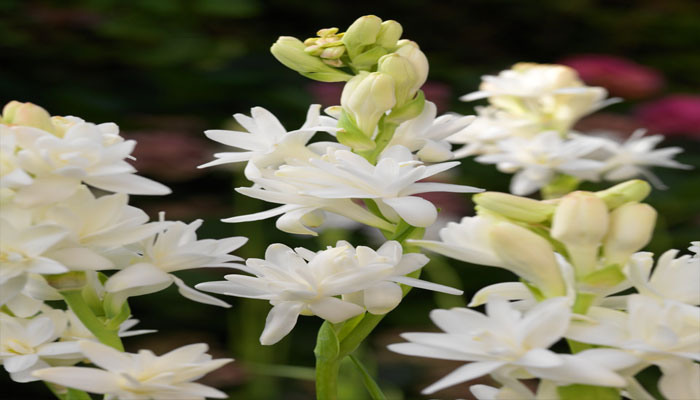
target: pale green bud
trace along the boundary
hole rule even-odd
[[[640,203],[627,203],[610,212],[610,223],[608,231],[604,241],[604,249],[603,251],[607,265],[616,264],[621,266],[625,264],[630,256],[644,247],[650,241],[655,224],[657,215],[656,210],[648,204]]]
[[[344,34],[342,40],[346,47],[349,55],[351,59],[364,51],[364,47],[375,43],[378,35],[381,29],[381,19],[373,15],[369,15],[358,18],[347,30]]]
[[[14,101],[10,101],[3,109],[3,121],[8,124],[29,126],[41,129],[49,132],[54,133],[54,127],[51,121],[51,115],[43,108],[30,102],[24,103]]]
[[[578,276],[586,276],[595,270],[597,265],[598,249],[608,230],[609,220],[608,209],[604,201],[589,192],[573,192],[563,197],[559,203],[555,211],[550,232],[551,236],[565,245]]]
[[[306,52],[306,46],[298,39],[291,37],[281,37],[271,46],[271,52],[276,59],[289,68],[296,71],[305,76],[319,81],[330,82],[349,81],[353,76],[330,66],[325,63],[319,58]]]
[[[388,20],[383,22],[382,23],[379,32],[376,39],[376,43],[381,46],[387,49],[392,49],[400,38],[403,32],[402,26],[397,22],[393,20]]]
[[[352,63],[353,67],[359,70],[366,71],[371,71],[372,69],[376,69],[376,65],[379,59],[387,54],[388,52],[386,49],[380,46],[371,46],[367,50],[360,54],[356,55],[353,59]]]
[[[547,220],[552,216],[556,208],[554,205],[527,198],[499,192],[484,192],[473,196],[473,201],[478,205],[496,214],[503,216],[507,218],[530,223],[539,223]]]
[[[50,286],[60,291],[65,290],[75,290],[82,289],[87,283],[86,275],[84,271],[72,271],[60,274],[52,274],[44,275],[44,277]]]
[[[407,58],[403,57],[397,53],[391,53],[380,58],[378,62],[378,72],[386,73],[394,78],[395,87],[396,105],[401,106],[413,98],[416,92],[414,90],[419,79],[416,71],[412,64]]]
[[[344,109],[357,125],[358,128],[367,136],[371,138],[380,119],[386,112],[393,108],[396,103],[394,92],[394,81],[392,77],[386,74],[378,72],[371,73],[362,72],[353,78],[345,85],[341,98],[341,104]]]
[[[553,248],[546,239],[520,226],[506,222],[502,222],[493,225],[489,231],[490,242],[494,251],[505,265],[505,267],[536,286],[545,297],[565,296],[566,292],[566,286],[555,257]]]
[[[605,202],[609,209],[614,209],[627,202],[638,202],[646,198],[649,194],[651,190],[651,186],[645,181],[636,179],[621,183],[602,191],[597,192],[594,194]]]
[[[412,41],[403,39],[397,42],[398,48],[395,52],[409,60],[413,66],[417,74],[417,78],[414,86],[409,92],[415,93],[424,84],[427,79],[429,68],[428,60],[417,44]]]

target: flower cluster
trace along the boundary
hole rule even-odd
[[[295,325],[299,315],[316,315],[333,323],[340,323],[367,311],[373,314],[385,314],[395,308],[401,301],[403,293],[399,283],[410,286],[423,288],[451,294],[460,295],[462,291],[407,276],[423,267],[429,261],[426,256],[416,253],[403,254],[402,246],[397,241],[388,241],[376,251],[364,246],[353,247],[349,242],[341,241],[335,246],[315,253],[304,248],[292,249],[282,244],[269,245],[264,259],[248,259],[245,266],[240,269],[255,276],[237,274],[225,275],[226,281],[201,283],[196,288],[227,295],[269,300],[273,307],[268,316],[265,328],[259,340],[264,345],[274,344],[290,332]]]
[[[582,135],[571,128],[580,118],[619,100],[606,98],[607,92],[603,87],[587,87],[572,68],[562,65],[549,65],[520,63],[496,76],[484,76],[479,91],[465,95],[460,99],[467,101],[488,98],[489,106],[477,108],[478,117],[472,125],[448,138],[449,142],[465,145],[456,152],[461,157],[475,155],[477,162],[496,165],[500,171],[515,174],[511,182],[510,192],[519,195],[527,195],[545,187],[556,195],[574,190],[580,180],[593,181],[605,180],[620,181],[643,175],[659,187],[664,186],[647,167],[656,166],[687,169],[691,168],[672,159],[683,150],[677,146],[655,150],[655,146],[664,138],[660,135],[644,137],[645,131],[640,129],[624,142],[616,141],[612,132],[597,132],[592,135]]]
[[[445,333],[403,335],[410,343],[391,345],[392,350],[405,354],[473,362],[459,368],[424,391],[430,393],[489,373],[505,386],[499,389],[474,388],[473,393],[518,393],[519,398],[557,398],[566,394],[572,384],[603,386],[639,393],[644,390],[633,376],[650,365],[658,365],[663,373],[658,387],[667,398],[697,398],[700,394],[697,385],[700,369],[693,361],[700,361],[700,257],[687,255],[678,257],[678,250],[669,250],[661,256],[652,272],[653,254],[639,251],[650,241],[657,213],[651,206],[640,202],[649,194],[649,185],[642,181],[630,181],[600,192],[573,192],[556,200],[538,201],[502,193],[488,192],[474,196],[479,216],[464,218],[459,224],[451,223],[440,232],[441,241],[414,240],[409,242],[463,261],[508,269],[520,277],[522,281],[495,284],[482,289],[473,296],[470,306],[486,304],[487,316],[468,309],[436,310],[430,316]],[[547,349],[562,338],[572,341],[573,355],[553,353]],[[535,376],[541,380],[537,395],[517,380]]]
[[[196,301],[228,307],[225,302],[192,289],[172,273],[180,270],[204,267],[228,267],[241,258],[228,254],[245,243],[246,238],[238,237],[219,240],[197,240],[195,231],[201,224],[200,220],[187,224],[177,221],[150,221],[145,212],[129,204],[129,194],[168,194],[169,188],[135,174],[135,169],[127,162],[136,142],[120,137],[118,127],[112,123],[95,125],[76,117],[51,117],[44,109],[33,104],[12,101],[4,107],[0,127],[2,148],[0,214],[0,314],[1,347],[0,360],[14,381],[25,382],[44,378],[32,373],[40,368],[75,364],[88,357],[82,342],[102,342],[121,349],[120,336],[151,332],[147,331],[125,332],[136,323],[131,319],[127,298],[155,292],[175,283],[182,295]],[[52,309],[46,300],[64,300],[70,310]],[[142,398],[134,395],[119,394],[120,398]],[[140,388],[123,389],[137,393]],[[181,383],[196,377],[188,375]]]

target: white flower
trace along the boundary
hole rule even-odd
[[[253,163],[259,168],[275,167],[289,159],[305,158],[315,156],[305,145],[317,131],[334,131],[335,129],[327,125],[335,125],[335,121],[331,118],[320,115],[320,105],[314,104],[309,107],[306,120],[300,129],[287,132],[280,122],[272,113],[261,107],[255,107],[251,109],[251,117],[241,114],[235,114],[234,118],[248,132],[225,130],[211,130],[205,131],[206,136],[210,139],[223,144],[245,150],[240,152],[227,152],[213,154],[217,159],[198,167],[201,168],[229,163],[248,161]]]
[[[390,345],[388,349],[402,354],[451,360],[470,361],[422,391],[426,394],[430,394],[450,386],[491,373],[510,375],[523,370],[534,376],[554,380],[562,384],[577,383],[605,386],[625,386],[625,380],[612,371],[633,364],[636,360],[622,352],[608,349],[596,349],[574,355],[560,355],[546,349],[561,339],[567,328],[571,315],[568,298],[555,298],[544,301],[523,315],[502,298],[491,298],[487,304],[487,316],[469,309],[459,308],[432,311],[430,317],[445,333],[406,333],[401,336],[410,342]]]
[[[380,263],[392,264],[393,269],[387,272],[383,280],[372,285],[361,291],[345,295],[341,298],[364,307],[372,314],[384,314],[394,309],[400,302],[403,296],[402,290],[398,283],[410,286],[456,295],[461,295],[463,291],[430,282],[405,276],[421,268],[430,261],[425,255],[418,253],[408,253],[404,254],[401,245],[395,241],[387,241],[376,251],[364,246],[354,249],[351,244],[345,241],[339,241],[336,246],[348,246],[351,250],[356,252],[360,265],[370,265]]]
[[[498,142],[509,137],[518,137],[531,138],[541,131],[541,126],[531,119],[516,116],[493,107],[475,107],[478,116],[464,129],[445,139],[451,143],[465,145],[454,152],[455,158],[462,158],[473,155],[494,153],[499,151]]]
[[[201,219],[188,224],[178,221],[171,224],[154,238],[146,240],[141,251],[143,256],[138,258],[136,263],[121,270],[110,277],[105,284],[106,291],[112,293],[118,293],[125,297],[152,293],[163,289],[175,283],[179,291],[183,296],[195,301],[225,307],[230,307],[227,303],[199,292],[189,287],[180,279],[171,273],[182,270],[209,267],[233,267],[232,262],[243,260],[241,258],[228,254],[242,246],[248,239],[243,237],[233,237],[219,240],[211,239],[197,240],[196,231],[202,223]]]
[[[110,249],[140,241],[155,234],[163,229],[168,223],[160,222],[147,223],[149,217],[143,210],[128,205],[129,198],[127,194],[119,193],[106,195],[96,198],[87,187],[81,186],[73,196],[50,207],[41,216],[43,221],[61,226],[69,230],[68,240],[81,245],[101,249]]]
[[[149,350],[141,350],[137,353],[123,353],[103,344],[89,341],[81,341],[80,348],[85,357],[102,369],[81,367],[54,367],[35,371],[34,376],[42,380],[93,393],[106,394],[106,399],[137,400],[194,400],[208,398],[226,398],[226,394],[208,386],[193,382],[208,373],[228,363],[232,359],[220,359],[214,360],[206,353],[208,346],[202,343],[185,346],[174,350],[161,356],[157,356]]]
[[[630,259],[627,265],[627,273],[630,280],[641,294],[662,299],[668,299],[693,305],[700,305],[700,258],[686,255],[676,258],[679,250],[669,250],[660,255],[652,274],[653,254],[648,252],[635,253]]]
[[[151,180],[134,174],[135,170],[125,159],[129,157],[135,144],[132,140],[124,141],[118,134],[118,127],[114,124],[103,124],[97,125],[77,119],[67,129],[64,135],[60,137],[37,128],[22,126],[11,126],[21,150],[17,153],[17,162],[23,170],[35,175],[34,184],[20,188],[14,200],[21,204],[29,206],[59,201],[72,195],[78,188],[81,181],[87,184],[107,191],[136,194],[167,194],[171,191],[163,185]]]
[[[322,198],[315,196],[303,194],[301,188],[286,180],[267,173],[263,176],[263,171],[258,171],[257,167],[249,165],[256,175],[250,177],[255,183],[254,187],[237,187],[236,191],[247,196],[284,205],[272,209],[252,214],[233,217],[221,220],[225,222],[235,223],[259,220],[281,215],[276,222],[277,229],[290,233],[316,235],[318,234],[307,227],[320,226],[324,218],[324,211],[335,213],[364,224],[386,230],[393,230],[393,225],[347,198],[333,199]]]
[[[574,69],[561,65],[549,65],[529,63],[518,63],[510,70],[503,71],[497,76],[484,76],[479,91],[460,97],[464,101],[470,101],[488,97],[491,104],[512,114],[534,120],[541,124],[543,129],[553,129],[564,133],[581,117],[617,101],[617,99],[605,100],[608,91],[601,87],[588,87],[581,82]]]
[[[255,276],[237,274],[225,275],[226,281],[200,283],[195,288],[227,295],[269,300],[274,307],[268,315],[265,328],[260,338],[262,344],[267,345],[276,343],[289,333],[295,325],[299,315],[315,315],[334,323],[342,322],[365,311],[364,305],[374,313],[387,312],[395,306],[395,283],[402,283],[412,286],[457,293],[454,289],[402,276],[418,269],[427,262],[427,258],[418,254],[408,254],[401,256],[401,247],[397,242],[389,241],[376,251],[363,246],[354,248],[346,242],[340,241],[337,246],[315,253],[302,248],[292,249],[282,244],[269,245],[264,259],[248,259],[245,266],[240,269]],[[380,293],[382,288],[390,293]]]
[[[40,225],[19,229],[10,222],[0,218],[0,283],[3,292],[2,299],[11,298],[11,293],[15,294],[22,290],[26,281],[25,275],[29,273],[52,274],[67,273],[70,269],[61,263],[46,256],[49,251],[69,233],[59,226],[51,225]]]
[[[588,315],[593,321],[573,322],[566,334],[567,338],[593,344],[615,347],[631,351],[651,363],[656,363],[668,358],[679,357],[700,361],[700,308],[668,300],[662,301],[641,295],[629,295],[627,299],[627,312],[618,311],[604,308],[595,308],[590,310]]]
[[[475,117],[446,114],[436,118],[437,108],[434,103],[426,100],[422,113],[417,117],[402,123],[396,130],[387,148],[397,145],[401,145],[407,148],[412,152],[417,152],[418,159],[425,162],[442,162],[453,158],[454,156],[450,149],[451,145],[446,139],[452,137],[469,126]]]
[[[529,63],[519,63],[514,65],[512,69],[501,71],[498,76],[487,75],[482,77],[482,83],[479,91],[462,96],[461,100],[470,101],[493,96],[535,97],[555,93],[566,92],[573,88],[579,88],[583,86],[574,69],[563,65],[552,65]]]
[[[437,217],[437,211],[434,205],[427,200],[412,195],[421,193],[441,191],[466,193],[483,191],[481,189],[459,185],[418,181],[427,178],[456,166],[459,162],[448,162],[425,166],[422,162],[414,160],[410,150],[405,147],[396,145],[384,151],[375,166],[361,156],[346,150],[337,150],[331,149],[320,159],[309,159],[311,165],[305,166],[282,165],[275,175],[300,188],[301,194],[327,199],[373,199],[385,217],[394,222],[402,218],[412,226],[426,227],[432,224]]]
[[[555,131],[546,131],[531,139],[514,137],[498,142],[501,153],[483,155],[476,158],[478,162],[488,164],[497,164],[497,168],[503,172],[515,174],[511,181],[510,190],[514,195],[527,195],[546,185],[559,173],[568,174],[583,179],[596,181],[603,162],[582,158],[597,148],[600,144],[596,141],[581,137],[565,140]]]
[[[493,223],[491,219],[479,216],[473,217],[463,217],[459,223],[449,222],[446,227],[442,228],[439,232],[440,241],[422,240],[408,240],[407,242],[455,259],[475,264],[491,266],[501,266],[502,264],[498,256],[492,249],[488,237],[488,232]]]
[[[7,188],[14,189],[23,186],[31,185],[33,178],[19,166],[16,157],[16,153],[18,150],[16,143],[16,138],[13,131],[6,125],[0,123],[0,188]]]
[[[36,369],[48,367],[51,360],[73,359],[80,358],[80,351],[76,342],[55,342],[67,327],[67,320],[59,310],[52,310],[56,313],[47,312],[30,319],[16,318],[0,312],[0,360],[12,379],[17,382],[28,382],[38,380],[30,374]]]
[[[623,143],[601,137],[595,138],[600,141],[602,150],[607,152],[605,160],[603,178],[607,180],[618,181],[629,179],[642,175],[647,178],[657,187],[665,188],[664,184],[647,167],[656,166],[681,169],[692,169],[692,166],[674,161],[673,157],[684,150],[680,147],[668,147],[660,149],[655,149],[656,145],[664,139],[663,135],[644,136],[647,130],[638,129]]]
[[[659,364],[663,374],[658,383],[658,387],[661,393],[668,399],[696,399],[700,398],[700,364],[684,359],[674,359],[670,360],[665,360]]]

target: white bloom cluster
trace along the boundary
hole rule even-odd
[[[500,171],[515,174],[511,182],[510,192],[519,195],[527,195],[552,183],[558,176],[570,176],[578,180],[597,181],[601,180],[618,181],[644,176],[658,187],[664,186],[648,168],[654,166],[687,169],[691,167],[672,160],[673,156],[681,152],[682,148],[672,147],[655,150],[655,146],[664,139],[662,135],[643,137],[646,131],[638,130],[624,144],[610,138],[615,136],[604,132],[591,135],[583,135],[571,129],[580,118],[619,100],[606,98],[607,92],[603,87],[586,87],[571,67],[529,63],[518,63],[508,70],[503,71],[497,76],[484,76],[479,91],[463,96],[461,100],[468,101],[487,98],[491,105],[477,108],[478,117],[472,125],[447,138],[452,143],[465,145],[454,153],[460,157],[475,156],[477,162],[496,165]]]
[[[227,398],[226,394],[213,388],[194,382],[206,374],[232,361],[231,359],[214,359],[206,353],[208,346],[204,343],[188,345],[158,356],[148,350],[141,350],[137,353],[123,353],[103,344],[87,341],[77,342],[80,353],[98,368],[78,367],[55,367],[43,369],[34,372],[35,376],[46,381],[98,394],[106,394],[105,399],[136,400],[203,400],[207,398]]]
[[[355,248],[347,242],[341,241],[335,246],[315,253],[304,248],[292,249],[282,244],[269,245],[264,259],[247,259],[245,267],[238,268],[255,276],[236,274],[225,275],[226,281],[201,283],[195,286],[199,289],[227,295],[269,300],[274,307],[268,315],[265,328],[260,338],[261,344],[268,345],[278,342],[293,329],[299,315],[316,315],[333,323],[339,323],[367,311],[373,314],[384,314],[395,308],[404,296],[398,283],[458,295],[463,291],[405,276],[423,267],[429,261],[426,256],[416,253],[403,254],[402,246],[396,241],[388,241],[375,251],[362,245]]]
[[[249,151],[214,154],[219,159],[203,166],[246,161],[245,174],[255,185],[236,189],[247,196],[283,205],[260,213],[229,218],[225,222],[244,222],[282,215],[277,221],[278,229],[291,233],[317,235],[309,228],[319,226],[323,220],[323,212],[331,212],[373,227],[391,231],[400,218],[414,226],[427,227],[437,219],[437,210],[433,204],[415,194],[440,191],[467,193],[481,191],[472,187],[437,183],[417,182],[456,166],[457,162],[440,163],[428,166],[423,161],[442,161],[452,158],[448,143],[442,140],[466,126],[470,121],[468,117],[444,116],[435,118],[435,105],[427,101],[422,114],[399,125],[387,148],[382,152],[375,165],[346,146],[336,142],[322,142],[308,143],[316,131],[338,132],[336,119],[319,115],[320,105],[311,105],[303,126],[298,130],[287,132],[272,114],[259,107],[252,109],[251,118],[237,113],[234,118],[249,132],[212,130],[205,133],[210,139]],[[383,217],[379,217],[353,201],[353,199],[372,200],[380,208]]]
[[[661,255],[653,269],[653,254],[639,251],[649,242],[657,214],[648,204],[638,203],[649,193],[649,185],[641,181],[631,181],[601,192],[574,192],[554,201],[537,201],[501,193],[488,192],[475,196],[479,215],[450,224],[440,232],[441,241],[415,240],[408,242],[463,261],[505,268],[517,274],[523,281],[494,284],[477,291],[469,305],[473,307],[486,304],[487,316],[468,309],[436,310],[430,316],[445,333],[404,334],[409,343],[391,345],[390,349],[405,354],[470,362],[424,390],[429,393],[490,373],[503,388],[475,387],[471,390],[480,400],[510,395],[520,398],[557,399],[561,390],[572,384],[616,387],[636,398],[650,398],[633,376],[650,365],[657,365],[663,373],[658,387],[668,399],[700,397],[700,340],[700,259],[689,255],[678,256],[678,250],[670,250]],[[553,353],[547,349],[562,338],[578,342],[579,350],[570,355]],[[518,380],[530,377],[540,378],[539,390],[535,394]],[[628,294],[631,288],[638,293]]]
[[[100,341],[108,334],[118,343],[120,337],[152,331],[125,331],[137,322],[130,319],[127,297],[155,292],[175,283],[184,296],[196,301],[228,307],[227,303],[190,288],[172,273],[180,270],[205,267],[227,267],[242,259],[228,254],[245,243],[246,238],[239,237],[217,240],[197,240],[195,232],[202,220],[187,224],[177,221],[150,221],[145,212],[128,204],[130,194],[168,194],[168,187],[135,174],[135,170],[127,161],[136,142],[121,138],[117,125],[110,123],[96,125],[75,117],[52,117],[42,108],[30,103],[11,102],[4,107],[0,125],[2,160],[0,172],[0,304],[0,361],[16,382],[38,380],[33,370],[51,366],[76,364],[87,356],[78,345],[79,340]],[[52,309],[45,301],[65,300],[70,310]],[[92,188],[113,193],[96,196]],[[119,270],[110,276],[104,273],[111,270]]]

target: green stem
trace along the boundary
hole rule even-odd
[[[373,400],[386,400],[386,398],[379,386],[359,360],[353,355],[349,355],[349,357],[359,371],[362,377],[364,384],[370,395]]]
[[[66,303],[88,330],[102,343],[123,352],[124,348],[122,343],[118,335],[118,330],[106,328],[103,322],[98,319],[88,305],[82,295],[81,290],[65,290],[60,292]]]
[[[360,152],[361,155],[367,159],[370,163],[375,164],[380,154],[384,150],[391,140],[398,126],[398,124],[391,122],[387,122],[384,116],[379,126],[379,132],[374,140],[375,144],[375,148],[371,150]]]
[[[340,359],[335,359],[327,360],[317,359],[316,366],[316,396],[317,400],[337,400],[337,380],[340,364]]]

